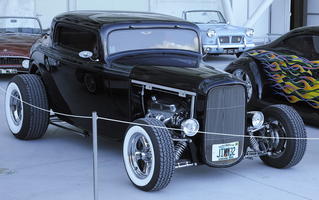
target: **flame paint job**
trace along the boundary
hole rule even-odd
[[[305,102],[314,108],[319,109],[319,65],[319,60],[311,61],[304,58],[293,55],[285,55],[276,53],[272,51],[264,50],[254,50],[249,52],[248,51],[248,55],[253,57],[260,61],[263,67],[266,77],[270,82],[272,87],[276,93],[280,95],[285,97],[290,103],[294,103],[302,101]]]

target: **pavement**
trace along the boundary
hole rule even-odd
[[[204,200],[218,199],[237,200],[287,200],[299,200],[310,199],[317,200],[319,196],[319,171],[319,141],[309,141],[306,153],[303,160],[295,167],[288,169],[276,169],[266,166],[259,159],[245,160],[233,167],[224,169],[212,168],[205,166],[186,168],[176,170],[171,183],[164,190],[157,192],[144,192],[137,189],[132,185],[127,176],[123,164],[120,143],[103,138],[99,142],[99,175],[98,179],[99,199],[136,200],[144,199],[161,200],[174,200],[178,199],[187,200],[199,199]],[[93,184],[92,145],[91,138],[85,138],[62,129],[50,126],[46,134],[42,139],[31,141],[24,141],[16,139],[8,129],[4,113],[4,95],[0,90],[0,200],[58,200],[93,199]],[[220,69],[224,68],[235,57],[231,56],[211,57],[208,62]],[[308,137],[319,137],[318,128],[306,126]],[[0,77],[0,87],[5,88],[10,78]]]

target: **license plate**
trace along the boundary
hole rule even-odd
[[[233,54],[238,53],[238,49],[225,49],[225,53],[229,54]]]
[[[218,144],[212,145],[212,161],[222,161],[234,159],[238,158],[238,156],[239,142],[231,142],[233,143]]]

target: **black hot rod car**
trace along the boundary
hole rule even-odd
[[[269,44],[257,47],[242,54],[240,58],[231,63],[225,70],[233,74],[238,78],[246,82],[247,84],[249,100],[248,104],[252,106],[264,107],[270,104],[282,103],[294,107],[303,117],[308,122],[318,126],[319,118],[319,53],[319,26],[313,26],[311,27],[304,27],[295,29],[286,34]]]
[[[246,91],[245,84],[227,73],[206,65],[202,60],[199,29],[196,25],[178,18],[154,13],[90,11],[79,11],[62,14],[53,20],[50,36],[43,37],[31,49],[30,74],[15,76],[8,85],[6,99],[6,116],[10,129],[14,136],[20,139],[36,139],[44,135],[50,120],[49,113],[43,110],[53,109],[59,118],[84,130],[91,131],[91,120],[64,115],[60,113],[83,116],[90,116],[93,111],[98,111],[99,116],[135,123],[130,125],[111,121],[98,121],[98,132],[113,138],[123,138],[123,155],[125,167],[129,178],[136,187],[146,191],[159,190],[167,186],[176,168],[205,164],[212,167],[229,167],[238,163],[245,157],[259,157],[268,165],[279,168],[286,168],[296,165],[303,157],[306,146],[306,140],[288,140],[281,137],[305,138],[306,134],[302,120],[296,111],[290,107],[282,105],[269,106],[262,112],[253,111],[247,112],[246,105]],[[29,105],[31,104],[43,109],[38,109]],[[21,99],[29,104],[21,103]]]

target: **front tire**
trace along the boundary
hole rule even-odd
[[[133,121],[134,123],[143,124],[147,126],[139,125],[131,125],[127,130],[123,145],[123,158],[127,174],[132,183],[138,188],[144,191],[156,191],[165,188],[169,183],[172,177],[175,168],[174,149],[174,145],[169,131],[161,121],[150,118],[144,118]]]
[[[263,110],[266,120],[270,125],[270,129],[271,137],[274,137],[272,143],[276,145],[273,146],[272,154],[268,156],[260,156],[261,160],[267,165],[277,168],[288,168],[294,166],[299,163],[302,159],[306,151],[307,139],[276,139],[277,137],[300,138],[305,138],[307,137],[304,123],[302,119],[295,109],[289,106],[285,105],[274,105],[268,107]]]
[[[7,122],[10,130],[14,136],[20,139],[26,140],[35,139],[41,138],[45,133],[47,129],[49,121],[48,101],[43,83],[39,76],[33,75],[27,74],[29,75],[17,75],[10,81],[6,91],[5,104],[5,109]]]

